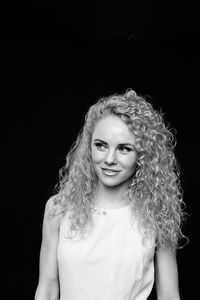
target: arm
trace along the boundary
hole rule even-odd
[[[157,250],[156,257],[156,283],[157,299],[160,300],[180,300],[179,290],[178,283],[178,271],[176,257],[176,252],[168,249],[163,249],[161,248]]]
[[[49,210],[51,206],[52,199],[50,198],[46,205],[45,210],[43,224],[42,245],[41,243],[40,257],[39,280],[35,295],[35,300],[58,300],[59,298],[58,270],[57,265],[57,246],[58,242],[59,224],[59,217],[54,217],[49,215]]]

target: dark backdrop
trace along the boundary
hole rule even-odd
[[[0,43],[1,57],[1,114],[3,122],[2,127],[6,133],[5,153],[2,157],[2,167],[5,162],[4,183],[2,190],[2,242],[5,253],[5,277],[6,281],[4,299],[33,299],[38,279],[38,262],[41,239],[42,218],[45,204],[58,180],[58,171],[64,165],[66,153],[76,137],[88,108],[97,98],[114,93],[123,93],[130,87],[138,93],[146,95],[155,108],[160,109],[165,113],[165,118],[177,131],[177,141],[176,154],[181,167],[186,209],[190,216],[184,230],[190,239],[190,244],[178,252],[181,299],[196,299],[198,283],[196,272],[198,257],[198,218],[199,208],[198,195],[199,129],[199,95],[198,91],[199,79],[199,8],[192,2],[185,4],[181,2],[156,4],[156,1],[143,2],[132,5],[124,2],[119,4],[114,3],[109,5],[101,1],[95,2],[91,5],[78,1],[71,4],[45,0],[13,5],[1,10],[1,39]]]

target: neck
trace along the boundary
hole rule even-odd
[[[128,187],[111,187],[99,186],[96,193],[94,204],[97,206],[105,208],[114,208],[121,207],[125,206],[129,204],[129,197],[127,193],[128,189]]]

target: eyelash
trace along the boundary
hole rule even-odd
[[[123,152],[125,150],[126,152],[131,152],[133,150],[131,148],[122,146],[120,147],[121,149]],[[124,149],[123,151],[122,149]]]
[[[119,149],[120,151],[125,152],[130,152],[133,150],[131,148],[124,146],[120,146]],[[97,148],[98,149],[102,149],[102,147],[105,148],[107,147],[103,144],[101,143],[95,143],[95,145]]]
[[[104,144],[100,143],[96,143],[94,144],[98,149],[101,148],[102,150],[102,147],[106,148],[106,146]]]

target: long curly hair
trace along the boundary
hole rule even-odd
[[[135,91],[129,89],[123,94],[116,94],[99,99],[95,104],[90,107],[85,119],[85,123],[76,140],[66,157],[66,163],[59,173],[60,177],[56,193],[53,197],[53,203],[51,211],[52,215],[70,213],[71,227],[72,236],[78,232],[84,233],[88,230],[88,226],[92,226],[92,217],[91,208],[97,186],[98,180],[93,168],[91,158],[91,145],[92,135],[95,125],[99,120],[108,115],[115,115],[120,117],[127,125],[135,136],[135,146],[137,153],[137,164],[135,172],[133,176],[130,180],[129,190],[128,190],[132,212],[138,216],[139,223],[145,230],[147,236],[151,236],[156,233],[156,244],[162,247],[175,249],[180,246],[179,242],[185,237],[182,232],[182,222],[185,217],[183,197],[183,192],[181,187],[179,167],[174,153],[175,141],[174,135],[168,125],[164,124],[163,114],[156,111],[148,101],[142,96],[137,95]]]

